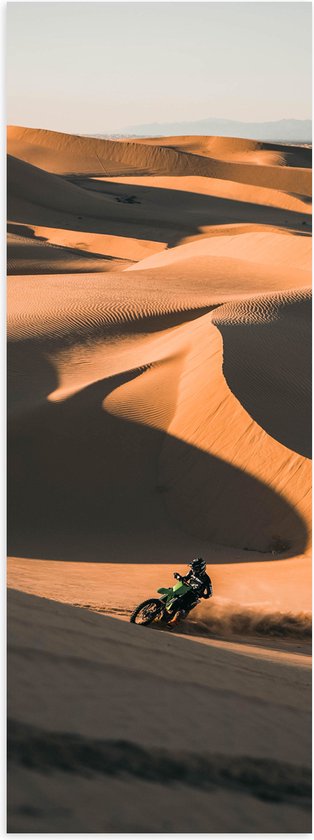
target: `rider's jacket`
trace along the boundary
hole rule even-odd
[[[192,586],[194,591],[197,596],[201,598],[208,599],[212,594],[212,585],[210,577],[205,573],[199,577],[191,570],[188,574],[184,576],[179,576],[183,583],[188,583]]]

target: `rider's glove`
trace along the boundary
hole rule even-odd
[[[181,579],[181,575],[178,573],[176,572],[173,574],[174,578],[175,578],[179,580]]]

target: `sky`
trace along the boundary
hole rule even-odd
[[[55,2],[9,2],[7,6],[7,123],[70,132],[104,134],[142,123],[194,120],[210,117],[251,121],[264,121],[288,118],[306,119],[311,117],[311,2],[292,2]]]

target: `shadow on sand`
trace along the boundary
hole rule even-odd
[[[23,341],[9,346],[9,399],[13,381],[15,398],[9,423],[8,448],[8,546],[10,554],[49,559],[162,563],[160,552],[164,552],[164,562],[169,562],[170,552],[179,536],[183,547],[182,563],[189,555],[192,544],[198,545],[200,540],[268,553],[275,535],[289,552],[303,552],[308,538],[305,523],[288,502],[252,476],[164,432],[111,415],[104,410],[103,401],[113,390],[141,374],[138,369],[94,383],[61,403],[48,402],[46,397],[58,387],[56,374],[40,343]],[[118,554],[122,536],[126,550],[123,557]],[[110,543],[117,546],[117,555],[105,549]],[[185,534],[192,536],[185,547]],[[263,559],[263,554],[258,554],[256,559]]]
[[[300,213],[274,207],[171,189],[152,188],[135,185],[92,181],[92,176],[77,180],[74,194],[67,195],[68,179],[62,176],[52,176],[35,167],[24,164],[22,168],[28,199],[23,194],[20,199],[16,193],[15,178],[15,169],[17,161],[9,157],[8,164],[8,217],[11,223],[22,223],[107,235],[121,236],[166,243],[172,247],[181,242],[182,238],[198,234],[204,226],[239,224],[274,226],[296,232],[310,232],[311,218],[308,213]],[[135,197],[135,204],[124,204],[121,200],[131,194]],[[32,198],[32,189],[36,187],[35,195],[43,194],[42,204]],[[48,207],[49,197],[58,185],[58,195]],[[66,203],[63,204],[62,182],[65,189]],[[48,192],[45,198],[44,184]]]
[[[291,450],[307,458],[312,458],[312,426],[311,422],[312,406],[311,380],[312,376],[312,331],[311,327],[312,303],[309,295],[308,299],[289,302],[279,312],[279,317],[272,322],[266,323],[221,323],[217,320],[216,327],[220,330],[223,340],[224,353],[223,372],[230,389],[255,421],[272,437]],[[241,369],[241,378],[237,373]]]

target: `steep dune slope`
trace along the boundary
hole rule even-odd
[[[248,411],[269,434],[295,452],[311,457],[311,295],[301,291],[256,298],[222,306],[212,320],[220,330],[223,338],[224,352],[223,372],[228,385]],[[294,351],[293,343],[298,349],[298,353]]]
[[[180,287],[180,296],[166,283],[158,288],[154,271],[141,286],[142,271],[89,281],[88,305],[85,294],[86,277],[76,284],[76,300],[72,302],[72,282],[57,276],[53,282],[39,277],[37,282],[15,278],[12,292],[15,305],[9,361],[19,400],[12,405],[12,469],[15,476],[15,449],[23,428],[29,430],[20,452],[22,474],[11,505],[15,534],[28,523],[33,539],[42,522],[55,522],[60,544],[75,522],[91,521],[103,546],[112,545],[111,533],[120,528],[119,551],[140,556],[140,544],[148,546],[157,527],[160,541],[153,549],[154,558],[160,561],[171,544],[182,552],[185,532],[192,537],[183,550],[188,553],[196,537],[203,544],[217,543],[269,552],[276,537],[287,549],[304,550],[307,540],[310,471],[306,459],[296,452],[303,450],[303,440],[294,441],[296,453],[277,443],[253,419],[259,408],[250,406],[250,415],[229,389],[222,372],[222,343],[211,314],[201,314],[220,303],[201,284],[197,295],[192,278]],[[269,358],[265,356],[265,389],[272,388],[271,360],[278,331],[288,349],[292,324],[278,311],[276,295],[272,314],[272,299],[265,300],[267,318],[261,317],[269,347]],[[117,304],[126,278],[130,277],[127,306]],[[248,384],[238,370],[238,393],[242,399]],[[232,306],[250,313],[257,304],[244,301]],[[40,538],[49,557],[51,535]],[[271,432],[277,409],[269,405]],[[34,463],[31,475],[26,465],[31,452]],[[224,313],[224,306],[213,311],[219,327],[219,312]],[[301,416],[300,387],[295,396]],[[298,434],[291,412],[291,434]],[[249,336],[245,348],[253,360]],[[78,547],[76,536],[72,536],[74,553]],[[290,342],[291,362],[294,358],[294,345]],[[49,473],[49,493],[44,487]],[[275,322],[273,334],[270,330],[270,320]],[[29,311],[28,326],[25,311],[26,304]],[[16,552],[15,536],[11,549]],[[79,429],[74,418],[80,416]]]

